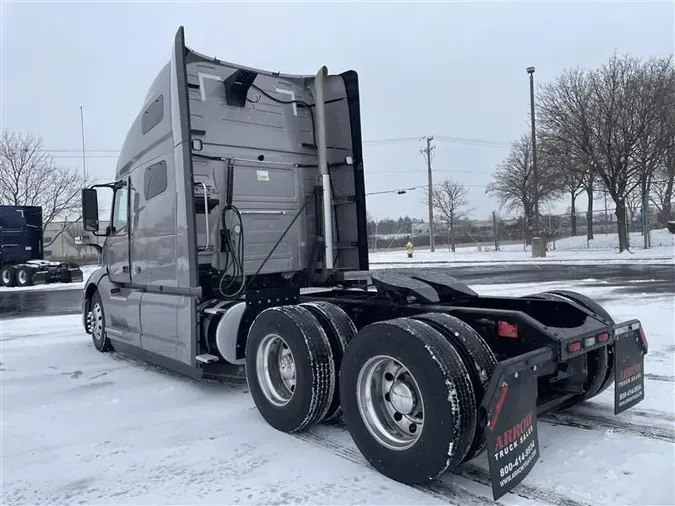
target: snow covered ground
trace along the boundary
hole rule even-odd
[[[84,285],[88,278],[99,266],[95,265],[88,265],[84,266],[79,266],[83,273],[83,281],[74,283],[52,283],[26,287],[4,287],[0,286],[0,292],[5,291],[21,291],[46,290],[83,289]]]
[[[404,249],[371,252],[369,256],[373,268],[382,268],[388,265],[415,264],[432,265],[436,263],[446,264],[456,262],[465,264],[480,263],[581,263],[591,264],[600,261],[604,263],[675,263],[675,235],[669,233],[667,229],[651,231],[651,248],[643,249],[643,239],[640,233],[631,233],[631,251],[618,254],[618,236],[614,234],[597,234],[595,239],[587,243],[585,236],[577,236],[555,241],[555,250],[550,243],[546,258],[532,258],[530,247],[524,252],[522,244],[512,244],[500,246],[500,251],[494,251],[494,245],[488,250],[478,251],[476,247],[467,247],[457,248],[455,253],[449,252],[447,246],[438,247],[433,254],[427,249],[419,249],[415,251],[413,259],[408,259]]]
[[[97,352],[82,329],[79,315],[0,321],[0,360],[2,431],[1,502],[6,506],[25,504],[383,504],[446,504],[464,506],[492,504],[485,453],[454,474],[445,474],[434,486],[413,488],[391,481],[367,466],[345,428],[323,425],[299,435],[285,435],[269,427],[258,414],[244,384],[199,383],[122,356]],[[639,405],[615,418],[612,413],[613,392],[611,388],[586,406],[539,422],[541,460],[522,484],[498,501],[502,505],[675,504],[675,385],[673,375],[675,349],[673,296],[617,295],[612,289],[591,280],[585,285],[550,283],[472,286],[479,292],[520,295],[553,288],[573,289],[598,298],[616,319],[641,318],[651,345],[646,361],[646,399]]]

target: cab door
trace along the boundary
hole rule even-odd
[[[128,178],[120,183],[114,194],[113,201],[112,217],[109,234],[107,238],[108,244],[108,272],[110,280],[115,283],[131,283],[130,262],[130,228],[129,211],[130,207],[129,202],[129,186],[130,182]]]

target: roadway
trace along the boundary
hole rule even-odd
[[[559,264],[544,265],[512,264],[498,265],[462,265],[443,268],[451,275],[468,285],[481,284],[538,283],[561,281],[565,282],[584,281],[585,285],[591,284],[590,279],[602,280],[605,287],[611,288],[617,293],[627,293],[675,294],[675,266],[666,264],[579,265]],[[36,316],[77,314],[81,312],[82,291],[65,285],[63,290],[14,290],[0,291],[0,320]]]

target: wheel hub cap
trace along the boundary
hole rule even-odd
[[[395,410],[405,415],[411,414],[415,408],[416,400],[412,389],[405,381],[397,381],[392,387],[390,391],[390,396],[391,402]]]

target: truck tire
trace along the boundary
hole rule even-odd
[[[462,462],[470,447],[476,430],[477,413],[473,387],[466,369],[457,351],[439,332],[425,322],[404,318],[370,324],[360,330],[351,341],[344,356],[340,373],[340,388],[344,421],[357,447],[373,467],[389,478],[409,485],[427,483]]]
[[[614,325],[615,321],[612,317],[599,303],[584,295],[576,292],[564,290],[557,290],[551,292],[568,298],[585,307],[597,315],[606,320],[609,324]],[[614,345],[610,345],[605,348],[607,352],[607,373],[599,389],[592,395],[588,396],[585,400],[598,395],[603,392],[614,383]]]
[[[428,323],[444,336],[458,352],[469,374],[473,388],[476,402],[479,405],[484,395],[497,364],[497,360],[494,354],[485,341],[476,330],[465,322],[451,315],[440,313],[428,313],[414,317],[414,319]],[[485,428],[482,424],[477,424],[473,441],[463,461],[467,462],[475,458],[486,449]]]
[[[12,265],[5,265],[0,268],[0,286],[11,287],[15,286],[16,278],[16,268]]]
[[[34,271],[33,267],[25,266],[19,266],[16,270],[16,285],[21,287],[30,286],[32,285],[32,278]]]
[[[596,396],[613,383],[613,351],[608,345],[600,349],[589,352],[587,358],[588,378],[584,385],[585,393],[572,398],[558,407],[555,411],[560,411],[577,405]],[[597,303],[591,299],[575,292],[567,291],[550,291],[532,295],[531,297],[545,298],[549,300],[557,300],[574,302],[582,306],[606,320],[610,324],[614,323],[610,315]]]
[[[96,349],[101,352],[113,351],[113,347],[111,342],[107,335],[105,327],[105,314],[103,304],[99,292],[94,292],[90,305],[91,321],[90,327],[93,343]]]
[[[246,347],[246,360],[245,367],[247,380],[251,394],[259,412],[269,425],[280,431],[288,433],[299,431],[321,421],[329,410],[335,389],[336,374],[330,342],[322,326],[307,308],[298,306],[281,306],[266,309],[257,316],[249,329]]]
[[[339,385],[338,376],[344,354],[349,342],[357,332],[357,328],[346,312],[334,304],[322,301],[318,301],[299,304],[309,310],[319,322],[324,330],[330,343],[335,367],[335,391],[329,409],[322,421],[329,421],[341,415],[342,411],[339,393]]]

